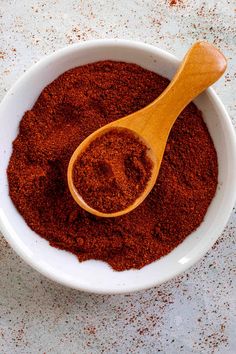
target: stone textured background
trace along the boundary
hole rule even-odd
[[[236,353],[235,262],[235,246],[236,214],[234,210],[225,230],[213,248],[198,264],[183,275],[161,286],[131,295],[111,296],[92,295],[62,287],[48,280],[26,265],[9,247],[0,234],[0,354],[63,353],[121,353],[163,353],[167,354],[186,353],[210,353],[231,354]],[[211,1],[191,0],[174,1],[154,0],[92,0],[83,1],[59,0],[37,1],[23,0],[19,1],[0,0],[0,99],[20,75],[43,56],[69,44],[95,38],[123,38],[143,41],[167,50],[182,58],[187,49],[195,40],[206,39],[218,46],[225,54],[229,61],[229,66],[224,78],[214,87],[225,104],[236,125],[235,85],[236,69],[236,0]]]

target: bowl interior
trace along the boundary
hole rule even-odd
[[[107,40],[105,41],[94,41],[68,47],[45,58],[31,68],[13,87],[5,97],[0,106],[0,196],[0,224],[5,237],[18,254],[33,267],[50,278],[68,286],[78,289],[102,293],[116,293],[127,292],[147,288],[160,283],[180,273],[196,262],[212,245],[224,228],[233,206],[236,190],[235,184],[236,176],[236,149],[234,133],[230,120],[221,103],[213,91],[209,89],[196,99],[197,106],[203,113],[204,118],[217,150],[219,167],[219,180],[217,192],[209,208],[204,221],[196,231],[187,237],[185,241],[169,254],[161,259],[139,270],[132,270],[121,272],[114,272],[105,262],[91,260],[80,264],[75,256],[67,252],[50,247],[47,241],[41,238],[28,227],[21,216],[16,210],[8,194],[8,186],[6,170],[12,150],[12,142],[17,135],[19,122],[25,111],[31,108],[44,87],[68,69],[95,61],[108,59],[135,63],[169,78],[173,76],[179,63],[177,59],[169,54],[154,47],[140,43],[118,40]]]

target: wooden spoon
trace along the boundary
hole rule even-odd
[[[102,127],[87,137],[78,147],[74,152],[69,163],[68,170],[68,183],[71,194],[77,203],[85,210],[95,215],[102,217],[116,217],[128,213],[138,206],[147,196],[152,189],[156,181],[159,171],[165,149],[169,133],[175,121],[183,109],[197,96],[208,87],[220,78],[226,69],[227,64],[226,57],[213,46],[206,42],[196,42],[187,53],[183,61],[169,85],[159,97],[146,107],[136,112]],[[111,128],[117,128],[121,127],[129,129],[136,133],[146,144],[150,150],[150,156],[153,161],[153,166],[152,175],[143,193],[136,199],[134,203],[125,209],[114,213],[103,213],[87,205],[76,189],[73,183],[72,174],[74,162],[87,146],[95,139]]]

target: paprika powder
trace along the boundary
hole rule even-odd
[[[151,176],[153,164],[148,155],[149,148],[130,130],[122,128],[113,128],[103,134],[92,141],[86,149],[78,157],[73,166],[73,184],[86,203],[93,208],[101,212],[110,213],[123,210],[133,203],[144,191]]]
[[[13,151],[8,168],[9,193],[14,204],[30,228],[49,241],[50,245],[74,253],[80,261],[95,259],[105,261],[118,271],[133,268],[140,268],[154,261],[170,252],[201,224],[216,190],[217,184],[218,169],[216,152],[201,113],[194,104],[190,103],[177,119],[170,133],[156,184],[146,199],[132,212],[116,218],[100,218],[88,213],[77,205],[70,194],[67,183],[67,168],[71,155],[80,143],[91,133],[108,123],[139,110],[154,100],[168,85],[169,81],[157,74],[130,63],[103,61],[71,69],[60,76],[43,90],[32,109],[25,113],[20,123],[19,133],[13,144]]]

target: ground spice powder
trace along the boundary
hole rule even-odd
[[[32,109],[26,112],[20,123],[19,133],[13,144],[13,151],[8,168],[9,192],[15,205],[29,226],[41,236],[48,240],[52,246],[72,252],[82,261],[90,259],[98,259],[107,262],[116,270],[123,270],[133,268],[140,268],[168,253],[184,240],[186,236],[196,229],[202,221],[216,190],[218,169],[216,152],[200,111],[192,102],[180,115],[174,125],[168,140],[158,179],[152,191],[143,203],[129,214],[115,218],[98,218],[84,211],[74,202],[67,185],[67,168],[71,155],[79,144],[90,134],[107,123],[141,109],[155,99],[168,86],[168,80],[135,64],[107,61],[103,61],[69,70],[44,89]]]
[[[75,162],[73,168],[73,183],[79,193],[88,205],[101,212],[110,213],[123,210],[132,204],[144,191],[151,176],[153,164],[148,155],[149,150],[147,146],[130,130],[122,128],[113,128],[98,137],[83,151]]]

